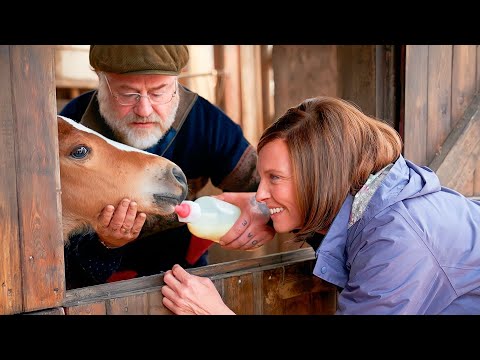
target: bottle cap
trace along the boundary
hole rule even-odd
[[[195,221],[199,219],[201,215],[201,210],[200,206],[196,203],[192,201],[185,200],[179,205],[175,206],[175,212],[177,213],[178,219],[181,222],[191,222]]]

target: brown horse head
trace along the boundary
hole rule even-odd
[[[98,217],[102,209],[109,204],[116,206],[122,198],[128,198],[138,203],[138,211],[147,213],[147,222],[153,218],[162,218],[175,219],[174,207],[186,198],[187,190],[187,182],[183,171],[174,163],[165,158],[115,142],[72,120],[58,115],[58,130],[60,170],[62,194],[62,212],[63,232],[65,241],[73,233],[90,229],[96,230],[98,223]]]

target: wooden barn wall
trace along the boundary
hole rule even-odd
[[[336,96],[338,92],[337,54],[335,45],[274,45],[272,51],[272,63],[274,82],[274,106],[275,118],[279,117],[289,108],[296,105],[307,98],[323,95]]]
[[[475,95],[480,89],[480,49],[478,45],[414,45],[406,47],[405,66],[404,153],[406,157],[419,164],[430,166],[441,151],[447,138],[459,126],[471,123],[472,119],[464,119],[464,115],[474,114],[466,110],[472,103]],[[439,176],[444,185],[452,187],[468,196],[480,196],[480,162],[477,155],[479,145],[474,136],[465,131],[462,136],[457,136],[456,141],[470,141],[461,156],[464,160],[470,158],[461,169],[452,169],[445,174],[458,171],[462,177],[462,181],[454,181],[446,176]],[[460,166],[459,161],[451,163],[456,167]],[[433,163],[435,165],[434,171],[438,168],[438,161]]]
[[[274,315],[303,314],[332,315],[336,309],[336,287],[312,275],[314,263],[314,252],[310,248],[274,255],[270,255],[255,259],[245,259],[188,270],[193,274],[210,277],[227,305],[238,315]],[[102,315],[168,315],[172,313],[163,306],[161,290],[163,284],[163,274],[129,280],[68,291],[63,307],[66,315],[85,315],[89,314]]]
[[[0,141],[4,148],[0,156],[0,214],[2,226],[0,236],[0,314],[11,314],[55,307],[62,303],[65,294],[63,250],[60,211],[60,182],[58,156],[54,74],[54,50],[52,46],[39,46],[1,45],[0,50],[0,79],[2,91],[0,93]]]

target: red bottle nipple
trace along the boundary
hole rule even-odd
[[[188,204],[182,203],[178,205],[176,205],[174,211],[181,217],[187,217],[190,213],[190,207]]]

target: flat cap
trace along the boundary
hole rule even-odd
[[[178,75],[188,62],[189,56],[188,47],[185,45],[91,45],[89,55],[90,64],[96,71],[100,71],[124,74],[151,74]]]

